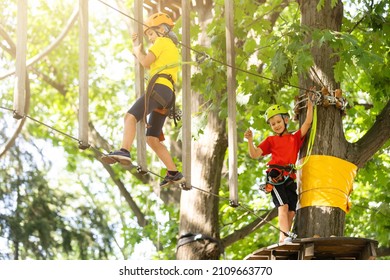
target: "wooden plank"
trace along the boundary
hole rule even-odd
[[[145,122],[143,118],[136,124],[136,135],[137,157],[137,163],[143,170],[147,170],[146,148]],[[141,24],[143,21],[143,1],[141,0],[139,1],[134,1],[134,17],[136,21],[134,21],[134,31],[139,35],[137,39],[133,44],[138,45],[143,42],[143,25]],[[144,79],[144,69],[140,63],[136,61],[135,64],[135,90],[137,99],[143,95],[145,90]]]
[[[235,61],[234,38],[234,5],[233,0],[225,0],[225,19],[226,41],[226,56],[227,64],[232,67],[227,67],[227,83],[228,105],[228,137],[229,169],[229,187],[230,201],[232,206],[238,206],[238,185],[237,162],[237,155],[238,151],[237,146],[237,136],[236,113],[236,92]]]
[[[14,91],[13,109],[14,111],[13,117],[17,119],[23,118],[25,111],[25,96],[26,76],[27,72],[26,67],[27,37],[27,6],[28,8],[27,0],[18,0],[17,13],[17,35],[16,54],[15,77],[16,77]]]
[[[183,173],[189,186],[191,183],[191,155],[192,151],[191,144],[192,143],[191,138],[191,119],[192,115],[191,108],[191,68],[190,64],[182,64],[182,107],[183,111],[182,126],[182,159]],[[190,46],[190,9],[191,9],[189,1],[185,0],[182,0],[182,43],[186,46]],[[191,61],[191,54],[189,49],[183,46],[182,51],[182,62]]]
[[[273,250],[269,252],[271,253],[269,254],[270,258],[268,259],[272,260],[276,260],[276,257],[274,253],[276,252]]]
[[[329,238],[313,238],[295,239],[293,243],[285,244],[280,245],[276,244],[257,250],[253,253],[245,258],[249,260],[256,259],[265,259],[271,252],[275,260],[287,259],[301,259],[347,259],[351,260],[362,259],[376,259],[376,248],[378,243],[373,240],[363,238],[341,237],[331,237]]]
[[[300,244],[290,243],[281,245],[277,244],[274,244],[267,247],[256,250],[255,252],[244,258],[247,260],[251,260],[260,259],[264,260],[271,259],[291,259],[291,256],[294,256],[294,259],[297,259],[300,248]]]
[[[360,256],[359,259],[366,260],[372,260],[376,259],[377,255],[376,250],[376,246],[374,242],[368,242],[362,251]]]
[[[312,259],[314,257],[315,253],[314,243],[307,243],[302,245],[300,252],[300,258],[301,260],[305,260]]]
[[[79,64],[79,110],[78,114],[79,128],[79,149],[85,149],[89,147],[88,136],[88,109],[89,105],[88,96],[88,77],[89,79],[88,70],[88,0],[79,0]]]

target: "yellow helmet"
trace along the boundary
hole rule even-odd
[[[269,119],[276,115],[285,115],[289,116],[288,111],[284,106],[280,105],[271,105],[266,111],[265,116],[267,123],[269,120]]]
[[[144,27],[144,33],[151,28],[157,27],[161,25],[162,24],[167,24],[171,29],[174,25],[172,18],[167,14],[159,12],[152,15],[146,20]]]

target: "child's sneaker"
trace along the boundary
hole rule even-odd
[[[292,243],[292,241],[293,241],[291,237],[286,237],[284,240],[284,242],[285,244]]]
[[[185,179],[182,173],[180,172],[178,172],[174,175],[170,175],[168,172],[167,174],[163,180],[160,184],[160,187],[164,187],[172,183],[177,183],[177,184],[181,183],[185,181]]]
[[[116,162],[118,162],[123,165],[132,165],[131,158],[130,152],[124,149],[121,149],[113,152],[111,152],[106,156],[102,157],[102,161],[107,164],[112,164]]]

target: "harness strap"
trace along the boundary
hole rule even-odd
[[[269,165],[269,167],[272,171],[272,169],[276,170],[281,173],[279,175],[275,177],[271,177],[269,173],[271,172],[267,172],[266,180],[267,184],[270,184],[274,186],[281,185],[285,183],[290,177],[290,175],[296,171],[294,167],[294,165],[290,164],[288,165],[283,166],[279,165]],[[288,173],[285,177],[283,174],[283,171],[289,172]]]
[[[292,171],[295,172],[295,170],[294,165],[290,164],[288,165],[269,165],[269,168],[272,169],[278,169],[283,170],[288,172]]]
[[[146,115],[147,117],[147,111],[149,103],[149,99],[152,98],[164,108],[161,109],[157,108],[152,111],[154,111],[158,113],[166,116],[169,115],[169,111],[168,104],[165,99],[160,96],[155,90],[154,92],[154,87],[157,79],[161,77],[164,78],[168,79],[172,84],[173,90],[173,101],[172,108],[174,113],[175,111],[175,85],[171,75],[162,73],[157,73],[151,78],[147,86],[145,102],[144,119],[145,123],[149,128],[150,126],[147,122]],[[175,117],[174,120],[175,126],[177,126],[177,123]]]

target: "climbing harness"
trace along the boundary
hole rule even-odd
[[[146,118],[147,114],[147,110],[150,98],[152,98],[162,106],[163,108],[158,109],[154,109],[154,111],[163,115],[168,116],[168,118],[173,119],[175,126],[177,126],[177,122],[181,120],[182,116],[182,111],[176,108],[176,99],[175,84],[170,74],[160,73],[164,70],[175,67],[181,65],[197,65],[203,62],[209,56],[205,53],[201,53],[196,56],[196,60],[194,62],[190,61],[181,62],[169,64],[163,66],[159,68],[156,73],[149,81],[147,86],[145,102],[145,107],[144,114],[143,118],[147,127],[148,125]],[[153,89],[157,79],[161,77],[167,79],[172,83],[173,96],[173,100],[171,106],[173,107],[169,108],[167,102],[156,92]]]
[[[259,190],[263,191],[268,194],[272,191],[274,186],[283,185],[290,178],[292,173],[295,173],[295,166],[292,164],[290,164],[285,166],[277,165],[269,165],[269,171],[266,172],[266,183],[264,184],[260,184],[259,186]],[[284,174],[285,172],[289,172],[285,175]]]
[[[242,209],[252,214],[263,222],[267,224],[281,232],[284,236],[289,237],[293,239],[297,238],[297,234],[296,234],[292,232],[286,232],[277,227],[271,223],[271,222],[260,216],[251,209],[240,203],[238,203],[237,207]],[[185,239],[182,241],[178,241],[181,242],[179,247],[187,243],[203,239],[207,239],[211,240],[212,239],[208,236],[197,234],[195,235],[191,233],[190,232],[187,236],[186,234],[179,238],[180,239]],[[182,189],[185,190],[189,190],[194,189],[200,192],[207,193],[205,194],[211,195],[218,198],[218,199],[225,200],[229,201],[229,204],[232,205],[233,203],[229,198],[223,197],[219,195],[202,189],[192,185],[187,189]],[[162,179],[164,179],[163,177],[156,173],[152,172],[148,170],[144,170],[140,167],[137,167],[137,172],[138,172],[145,175],[149,173]]]
[[[159,108],[153,110],[162,115],[172,117],[176,127],[177,125],[177,121],[181,119],[181,115],[176,114],[176,108],[175,101],[176,103],[175,84],[171,75],[162,73],[156,73],[150,80],[147,87],[145,101],[144,120],[148,128],[149,126],[146,119],[147,114],[147,110],[149,103],[149,99],[152,98],[164,108]],[[154,90],[155,83],[158,78],[164,78],[169,80],[172,84],[173,98],[172,102],[167,103],[165,99],[160,96],[159,93]]]

